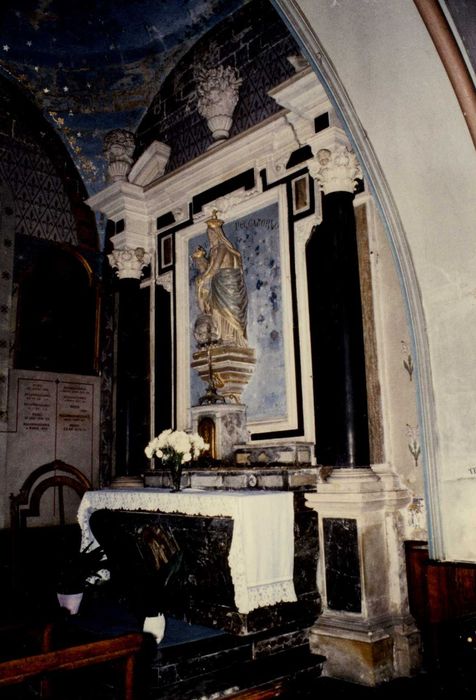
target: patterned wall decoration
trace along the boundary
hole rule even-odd
[[[7,420],[8,382],[8,370],[10,366],[11,349],[12,297],[14,244],[14,205],[11,191],[7,184],[0,182],[0,424]]]
[[[267,95],[268,91],[294,74],[294,69],[286,57],[299,54],[299,49],[282,21],[267,0],[252,0],[203,37],[176,66],[172,73],[167,77],[136,132],[138,144],[137,156],[155,139],[171,146],[171,154],[166,170],[170,172],[206,151],[213,141],[205,119],[198,113],[196,87],[199,67],[212,68],[221,65],[236,68],[243,81],[239,94],[239,101],[234,112],[230,137],[243,132],[280,110],[276,102]]]
[[[208,30],[247,0],[175,0],[169,3],[152,0],[82,0],[78,3],[59,0],[2,0],[0,14],[0,67],[34,96],[44,115],[55,127],[74,160],[91,194],[104,186],[105,162],[101,152],[104,135],[113,128],[125,128],[133,131],[144,114],[163,79],[170,72],[172,65]]]
[[[408,440],[408,447],[409,451],[413,458],[415,467],[419,467],[419,458],[421,454],[421,449],[419,439],[419,426],[417,425],[413,426],[407,423],[406,426],[406,432]]]
[[[44,119],[31,98],[25,96],[12,82],[0,77],[0,179],[9,183],[15,202],[16,233],[53,242],[80,245],[92,251],[98,249],[98,239],[95,218],[89,207],[85,204],[86,190],[65,147],[51,125]]]
[[[64,187],[51,162],[37,145],[13,142],[0,133],[0,178],[10,184],[15,201],[16,232],[22,234],[52,241],[77,245],[78,241],[75,221],[72,214],[70,203],[64,191]]]

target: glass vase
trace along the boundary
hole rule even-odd
[[[171,460],[168,465],[171,483],[171,492],[180,492],[181,490],[182,465],[181,461],[175,460]]]

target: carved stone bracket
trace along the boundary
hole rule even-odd
[[[318,151],[316,157],[313,161],[309,161],[309,171],[312,177],[317,180],[322,191],[326,194],[334,192],[354,192],[357,184],[357,180],[362,177],[362,170],[353,151],[344,145],[339,145],[332,149],[322,148]]]
[[[117,249],[108,255],[108,257],[111,267],[115,268],[117,276],[121,279],[140,279],[142,274],[142,270],[150,264],[151,260],[150,254],[140,247],[134,249],[125,247],[121,249]]]
[[[172,272],[168,272],[161,275],[156,276],[156,284],[162,288],[169,293],[172,293],[173,287],[173,277]]]
[[[161,177],[164,173],[170,154],[171,149],[167,144],[154,140],[147,149],[136,162],[130,171],[128,178],[131,183],[138,185],[142,187],[149,185],[153,180]]]

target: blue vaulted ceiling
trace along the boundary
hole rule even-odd
[[[3,0],[0,4],[0,66],[3,73],[22,86],[61,135],[71,154],[90,194],[104,187],[105,164],[102,154],[102,143],[105,132],[118,127],[135,130],[167,75],[176,63],[197,40],[224,18],[245,4],[248,0]]]
[[[192,46],[211,29],[251,0],[0,0],[0,72],[19,83],[26,94],[30,96],[64,140],[90,195],[104,186],[105,161],[102,155],[102,143],[105,132],[120,127],[135,131],[168,74]],[[444,5],[459,33],[464,47],[473,63],[476,50],[476,5],[473,0],[446,0]]]

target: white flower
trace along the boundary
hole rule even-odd
[[[166,429],[148,443],[145,449],[146,456],[150,459],[155,456],[164,461],[170,459],[179,458],[182,464],[198,458],[201,452],[208,449],[209,445],[205,443],[202,437],[196,433],[189,434],[184,431],[174,431],[171,429]]]
[[[199,434],[195,433],[190,435],[191,445],[193,458],[197,458],[202,451],[208,449],[209,445],[205,443],[202,437]]]

